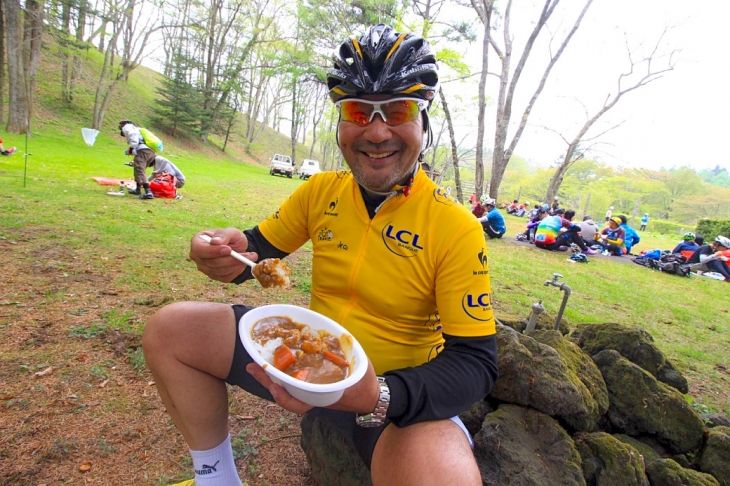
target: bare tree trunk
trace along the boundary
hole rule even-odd
[[[5,123],[5,86],[6,82],[5,59],[5,38],[6,34],[5,25],[4,2],[0,2],[0,124]]]
[[[589,192],[586,197],[586,201],[583,210],[582,218],[583,218],[588,214],[589,202],[590,204],[591,195]]]
[[[641,198],[637,198],[632,212],[631,222],[630,226],[633,227],[635,226],[635,222],[638,215],[640,204]]]
[[[297,161],[296,157],[297,147],[297,118],[298,118],[296,113],[297,109],[298,87],[298,83],[295,75],[292,83],[292,98],[291,121],[291,126],[290,135],[292,151],[292,161],[295,165]]]
[[[483,0],[480,5],[477,0],[471,0],[473,8],[477,11],[483,26],[482,59],[482,64],[478,92],[478,130],[475,156],[476,160],[475,173],[475,191],[478,197],[483,193],[484,189],[484,141],[486,128],[485,123],[486,101],[486,83],[488,72],[488,58],[490,39],[491,19],[491,15],[493,8],[493,0]],[[507,8],[509,12],[511,0]],[[460,195],[460,200],[463,201]]]
[[[43,27],[44,8],[43,1],[30,0],[26,0],[26,21],[24,50],[27,50],[23,57],[27,59],[26,70],[26,82],[28,113],[28,125],[29,134],[33,134],[29,124],[32,120],[34,111],[34,97],[36,85],[36,80],[39,67]]]
[[[451,142],[451,153],[452,163],[454,170],[454,177],[457,194],[457,198],[463,205],[464,201],[464,195],[462,190],[462,186],[460,178],[459,160],[452,119],[450,112],[442,87],[439,85],[439,95],[441,100],[442,108],[443,108]]]
[[[491,42],[492,47],[497,51],[503,61],[500,80],[500,87],[495,135],[492,173],[489,192],[491,197],[496,198],[507,166],[521,136],[533,107],[542,91],[552,69],[557,62],[580,25],[583,18],[593,0],[587,0],[572,28],[550,61],[544,72],[540,83],[533,94],[524,111],[515,134],[507,148],[505,148],[507,141],[507,132],[511,118],[514,93],[522,72],[531,52],[537,37],[554,11],[560,0],[545,0],[542,12],[534,27],[516,67],[511,80],[509,80],[509,66],[508,62],[511,55],[511,39],[508,34],[509,24],[509,12],[512,1],[508,4],[504,19],[505,49],[503,56],[495,42]]]
[[[26,90],[26,82],[23,61],[23,35],[20,4],[15,0],[4,0],[6,19],[8,76],[8,90],[9,102],[8,119],[6,130],[11,133],[22,134],[26,133],[28,126],[28,102]]]

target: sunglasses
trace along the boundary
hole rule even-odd
[[[425,110],[428,106],[428,102],[424,100],[409,98],[394,98],[389,100],[374,101],[362,99],[349,99],[341,100],[335,103],[340,112],[341,120],[357,124],[362,127],[369,125],[378,113],[385,123],[390,126],[396,126],[408,122],[415,121],[418,117],[421,111]]]

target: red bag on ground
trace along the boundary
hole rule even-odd
[[[166,172],[163,172],[157,176],[154,180],[149,183],[150,189],[154,196],[160,198],[176,198],[176,178],[172,175]]]

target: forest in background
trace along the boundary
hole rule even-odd
[[[13,2],[2,0],[2,51],[7,53],[0,75],[0,88],[9,95],[0,97],[0,115],[11,133],[31,132],[38,120],[33,114],[46,110],[49,99],[57,108],[82,113],[92,127],[107,131],[117,120],[104,118],[133,71],[153,54],[163,73],[158,87],[147,86],[146,100],[125,116],[148,118],[168,137],[188,143],[217,146],[224,153],[233,139],[250,154],[268,143],[261,135],[267,128],[288,135],[293,160],[316,156],[329,171],[343,165],[334,138],[337,113],[328,101],[323,78],[336,42],[375,23],[384,22],[427,36],[437,52],[444,83],[501,69],[509,74],[500,80],[507,93],[471,93],[456,103],[441,90],[431,110],[435,144],[425,156],[433,171],[432,176],[464,200],[471,191],[494,194],[500,200],[544,201],[553,193],[568,207],[599,217],[611,205],[618,212],[639,218],[644,213],[678,231],[702,218],[730,218],[730,177],[724,167],[699,173],[686,166],[656,171],[612,167],[592,159],[582,140],[573,140],[563,158],[550,167],[538,167],[519,157],[519,133],[526,114],[516,123],[503,113],[513,109],[509,94],[516,86],[520,65],[529,61],[530,41],[513,55],[521,61],[513,68],[505,57],[514,47],[499,44],[499,35],[509,25],[512,2],[447,0],[402,2],[383,0],[337,3],[314,0],[299,2],[260,0],[215,0],[205,3],[182,0],[159,2],[147,0],[74,0]],[[502,116],[493,122],[481,119],[480,125],[504,126],[516,133],[495,134],[495,148],[468,145],[456,139],[449,120],[486,103],[498,103]],[[485,53],[482,72],[475,72],[451,46],[460,43],[475,43],[480,28],[489,35],[492,68]],[[532,33],[535,39],[570,16],[553,0],[545,0]],[[44,68],[59,70],[55,92],[38,96]],[[580,24],[580,16],[552,33],[566,45]],[[478,14],[467,21],[454,21],[443,12],[459,9]],[[671,58],[661,71],[647,71],[650,80],[672,69]],[[40,32],[44,32],[51,45],[41,49]],[[40,62],[43,55],[52,55],[56,63]],[[586,12],[593,0],[586,0],[581,15]],[[641,87],[646,75],[629,87]],[[565,172],[555,188],[558,171]]]

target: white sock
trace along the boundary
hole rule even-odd
[[[189,450],[192,458],[195,472],[195,486],[243,486],[237,472],[236,468],[229,434],[224,441],[213,449],[202,451]]]

